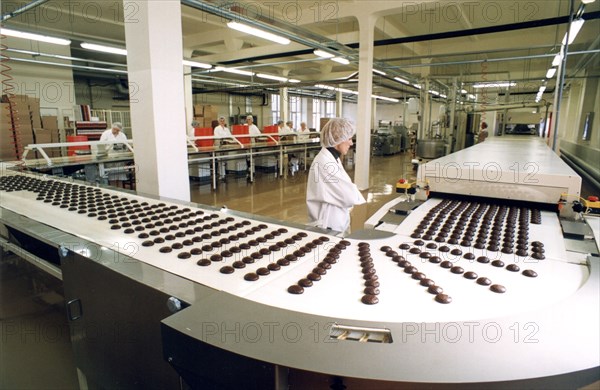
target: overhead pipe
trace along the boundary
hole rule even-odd
[[[49,0],[36,0],[17,9],[17,10],[4,14],[1,18],[1,22],[5,22],[7,20],[37,7],[48,1]]]

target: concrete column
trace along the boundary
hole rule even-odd
[[[306,113],[307,117],[306,124],[307,122],[307,127],[312,128],[317,128],[317,126],[313,121],[313,102],[314,98],[310,97],[309,96],[306,100],[307,104],[306,110],[307,114]]]
[[[342,107],[343,101],[343,95],[341,91],[337,91],[336,98],[336,117],[342,117],[343,115],[343,111]]]
[[[378,127],[377,114],[377,99],[373,98],[371,100],[371,129],[374,129]]]
[[[193,136],[191,125],[194,116],[193,105],[192,80],[191,71],[192,73],[193,68],[189,66],[183,66],[184,78],[184,96],[185,104],[186,124],[186,128],[188,132],[188,135]],[[185,50],[183,55],[187,58],[191,58],[192,50]]]
[[[280,119],[284,121],[285,122],[289,120],[290,120],[289,115],[289,102],[288,89],[289,88],[285,87],[280,89]]]
[[[125,23],[125,30],[128,55],[128,74],[130,86],[130,99],[132,130],[135,154],[134,158],[137,169],[137,192],[185,201],[190,201],[190,191],[188,174],[186,138],[186,115],[185,111],[181,25],[181,3],[174,1],[132,1],[124,0],[123,4],[125,11],[133,7],[138,10],[136,22]]]
[[[356,155],[355,175],[354,180],[359,189],[363,190],[369,188],[370,150],[371,133],[372,89],[372,75],[373,57],[375,16],[371,15],[366,15],[358,17],[359,27],[359,73],[357,114]]]

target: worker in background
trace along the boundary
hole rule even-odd
[[[214,138],[215,136],[214,145],[216,147],[218,147],[229,144],[238,144],[226,124],[224,116],[220,116],[218,119],[219,124],[214,128]],[[220,180],[224,180],[226,176],[227,161],[221,161],[217,164],[219,165],[218,170]]]
[[[482,122],[481,124],[481,128],[479,132],[478,139],[478,143],[485,141],[489,134],[487,129],[488,127],[487,123],[486,122]]]
[[[248,129],[248,134],[252,136],[258,136],[262,134],[258,127],[253,123],[253,116],[249,114],[246,118],[246,122],[249,128]],[[250,140],[253,144],[257,139],[258,138],[254,137]]]
[[[285,124],[285,125],[288,129],[288,132],[293,133],[297,132],[296,131],[295,129],[292,121],[287,121]]]
[[[106,163],[105,166],[108,170],[108,180],[110,185],[117,186],[121,186],[123,181],[127,180],[127,171],[125,168],[125,163],[119,162],[117,163]],[[111,128],[104,131],[100,137],[100,141],[121,141],[125,143],[127,142],[127,137],[122,131],[123,125],[119,122],[113,122]],[[100,147],[107,151],[109,155],[116,153],[125,151],[126,149],[125,144],[116,143],[114,144],[100,145]]]
[[[189,137],[195,137],[195,129],[201,127],[200,122],[199,122],[196,120],[192,120],[188,134]]]
[[[298,131],[298,140],[301,141],[305,141],[309,139],[310,135],[309,136],[310,131],[307,126],[306,122],[301,122],[300,127],[300,128]]]
[[[309,218],[309,225],[344,233],[349,232],[350,222],[350,212],[353,206],[365,203],[365,199],[347,174],[341,162],[341,157],[345,155],[353,144],[352,140],[355,130],[351,122],[343,118],[333,118],[321,129],[321,142],[322,148],[313,161],[310,169],[307,186],[307,202]]]

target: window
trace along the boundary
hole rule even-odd
[[[324,116],[328,118],[334,118],[336,115],[336,102],[334,101],[329,100],[325,102],[325,114]]]
[[[312,119],[313,127],[319,129],[320,125],[319,126],[321,115],[321,101],[318,99],[313,99],[312,102],[313,109],[312,112]]]
[[[591,140],[591,135],[592,125],[594,114],[594,112],[591,112],[587,113],[584,121],[584,125],[582,133],[582,140],[587,141]]]
[[[300,123],[302,120],[302,101],[301,97],[297,96],[289,96],[289,114],[290,118],[288,119],[292,121],[295,131],[300,127]]]
[[[272,124],[276,124],[280,119],[281,99],[280,95],[278,94],[272,94],[271,97],[272,105],[271,103],[272,119]]]

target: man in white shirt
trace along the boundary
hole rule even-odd
[[[235,143],[235,139],[226,124],[224,116],[220,116],[218,119],[219,124],[214,128],[214,135],[218,139],[215,139],[214,145],[219,146],[225,143]]]
[[[110,169],[119,168],[114,170],[109,171],[108,176],[109,184],[117,186],[127,179],[126,171],[124,168],[126,163],[114,163],[110,164],[106,163],[105,167]],[[120,141],[127,142],[127,138],[122,131],[122,124],[119,122],[114,122],[111,128],[104,131],[100,137],[100,141]],[[109,153],[125,151],[126,149],[125,145],[116,143],[114,144],[99,145],[99,150],[105,150]]]
[[[253,136],[257,136],[262,134],[258,127],[253,123],[253,116],[249,115],[246,118],[246,122],[249,128],[248,129],[249,135]],[[252,137],[251,142],[254,143],[257,139],[257,137]]]

